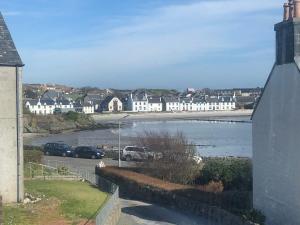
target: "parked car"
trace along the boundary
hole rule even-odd
[[[136,160],[140,161],[147,160],[153,160],[155,157],[156,159],[156,154],[153,152],[144,147],[130,146],[126,146],[122,151],[122,159],[128,161]]]
[[[104,151],[95,147],[87,146],[78,146],[80,147],[76,147],[74,151],[74,157],[79,158],[84,158],[99,159],[103,158],[105,155]]]
[[[63,143],[46,143],[43,150],[45,155],[61,156],[66,157],[71,157],[73,155],[73,151],[71,147],[71,146],[68,145]]]

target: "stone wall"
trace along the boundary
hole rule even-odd
[[[192,195],[191,198],[185,197],[179,195],[174,192],[164,190],[150,186],[138,184],[137,182],[131,181],[127,179],[123,179],[114,175],[112,175],[104,172],[100,169],[95,171],[97,174],[119,185],[120,190],[119,192],[121,197],[153,203],[168,207],[174,208],[201,216],[205,217],[210,221],[217,223],[215,224],[230,225],[254,225],[250,222],[244,221],[239,217],[228,212],[215,206],[211,205],[198,201],[193,200]]]
[[[121,206],[119,198],[119,187],[115,184],[110,181],[103,178],[102,176],[96,175],[96,184],[100,190],[101,190],[110,194],[112,195],[109,198],[102,207],[98,213],[96,217],[96,225],[117,225],[119,221],[121,214]]]

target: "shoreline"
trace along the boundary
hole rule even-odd
[[[234,111],[217,111],[195,112],[164,112],[134,113],[130,112],[126,113],[127,112],[118,113],[96,114],[92,115],[92,116],[96,123],[107,122],[115,122],[127,115],[130,115],[124,120],[129,121],[136,121],[145,120],[149,121],[174,120],[205,120],[203,119],[209,120],[213,118],[226,117],[244,117],[251,116],[254,110],[236,110]]]

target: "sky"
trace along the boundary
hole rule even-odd
[[[201,88],[220,88],[253,87],[263,86],[274,63],[275,57],[275,41],[274,24],[282,20],[282,9],[283,1],[279,0],[25,0],[0,0],[0,9],[5,18],[24,64],[24,83],[54,83],[65,84],[78,87],[87,86],[106,88],[132,89],[137,88],[167,88],[184,89],[188,87]]]

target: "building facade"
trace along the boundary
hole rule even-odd
[[[101,111],[108,112],[119,112],[123,111],[123,104],[121,100],[118,97],[114,96],[109,96],[105,98],[105,99],[101,104]]]
[[[9,31],[0,12],[0,94],[1,107],[0,114],[0,150],[1,154],[0,159],[0,194],[3,198],[3,202],[6,203],[18,202],[22,201],[24,196],[23,173],[23,144],[22,97],[22,70],[23,64],[12,39]]]
[[[163,110],[163,106],[162,99],[161,97],[149,97],[148,100],[148,111],[151,112],[161,112]]]
[[[266,225],[293,225],[300,224],[300,184],[299,177],[300,163],[299,165],[300,155],[299,147],[300,145],[300,123],[299,119],[300,105],[300,44],[299,40],[300,26],[300,1],[291,1],[284,5],[285,11],[284,21],[275,25],[276,37],[276,61],[270,74],[263,93],[252,117],[253,121],[253,203],[255,208],[263,212],[266,217]],[[293,6],[294,12],[289,8]]]

